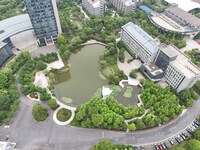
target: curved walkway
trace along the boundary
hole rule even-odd
[[[64,125],[62,126],[70,124],[70,122],[74,119],[75,115],[75,111],[72,111],[71,109],[71,114],[72,112],[70,119],[65,122],[62,122],[57,119],[57,114],[59,110],[63,108],[64,107],[59,106],[61,107],[59,107],[54,111],[53,118],[54,122],[59,125]]]

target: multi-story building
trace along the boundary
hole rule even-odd
[[[134,11],[136,7],[137,3],[137,0],[110,0],[110,1],[115,8],[116,6],[116,8],[124,13],[128,13]]]
[[[56,41],[58,36],[61,32],[60,20],[59,19],[57,7],[56,2],[55,0],[24,0],[29,15],[35,32],[37,39],[38,37],[38,42],[42,44],[52,44]]]
[[[106,10],[105,0],[82,0],[82,5],[90,15],[97,16],[103,16]]]
[[[3,42],[0,42],[0,67],[9,59],[13,56],[13,53],[10,47],[7,43]]]
[[[169,53],[175,53],[173,54],[178,56],[176,58],[174,61],[170,61],[168,66],[166,70],[164,75],[164,79],[165,81],[179,92],[187,88],[191,88],[196,82],[200,77],[200,70],[197,66],[193,64],[187,56],[174,47],[170,46],[166,47],[172,52]]]
[[[121,40],[140,58],[142,62],[148,63],[153,62],[155,58],[159,48],[159,46],[153,38],[142,29],[138,26],[134,24],[131,22],[130,22],[123,26],[122,25],[121,32]]]

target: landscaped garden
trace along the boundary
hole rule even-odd
[[[71,110],[70,110],[63,108],[59,110],[57,114],[57,118],[59,121],[64,122],[70,119],[71,115]]]
[[[200,53],[199,49],[193,49],[189,51],[185,51],[185,55],[186,54],[190,57],[192,62],[199,67],[200,67]]]

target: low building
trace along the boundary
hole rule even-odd
[[[106,10],[105,0],[82,0],[82,5],[90,15],[97,16],[103,16]]]
[[[110,0],[110,1],[115,8],[116,6],[116,8],[124,13],[128,13],[134,11],[136,7],[137,3],[137,0]]]
[[[186,26],[190,27],[195,31],[200,31],[200,19],[187,12],[175,5],[171,5],[170,7],[166,9],[164,13],[165,15],[173,20],[179,24],[184,27]]]
[[[134,24],[131,22],[130,22],[123,26],[122,25],[121,32],[121,39],[135,54],[136,52],[137,57],[139,57],[140,58],[142,62],[147,63],[153,62],[155,58],[159,48],[159,46],[153,38],[142,29],[138,26]]]
[[[148,63],[150,64],[143,64],[141,68],[141,69],[146,76],[152,81],[154,82],[156,81],[160,81],[163,77],[164,73],[165,72],[153,63]]]

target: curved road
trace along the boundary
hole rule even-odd
[[[26,96],[20,95],[21,102],[20,107],[16,116],[11,123],[9,129],[5,129],[2,127],[0,127],[0,135],[9,135],[10,137],[9,141],[16,142],[18,149],[37,149],[60,150],[89,150],[90,147],[101,140],[102,138],[106,138],[110,139],[113,143],[128,144],[139,145],[152,144],[169,138],[176,135],[187,127],[196,117],[200,115],[200,98],[196,101],[194,105],[190,108],[181,116],[169,123],[160,127],[155,128],[141,131],[137,131],[132,133],[120,132],[104,130],[92,129],[87,129],[68,126],[60,126],[54,123],[53,118],[53,111],[49,110],[50,114],[49,118],[43,123],[36,123],[33,118],[31,113],[32,107],[36,102],[29,100]],[[17,87],[19,90],[19,86],[17,83]]]

